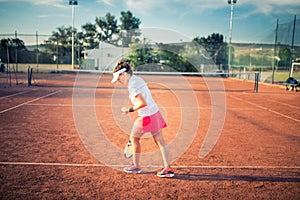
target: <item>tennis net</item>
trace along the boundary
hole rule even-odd
[[[176,82],[177,77],[182,77],[188,79],[192,79],[188,77],[194,77],[193,81],[194,80],[201,82],[200,80],[204,80],[204,85],[206,81],[216,82],[222,81],[222,84],[225,83],[225,90],[230,91],[251,91],[258,92],[258,86],[260,75],[258,72],[246,72],[228,73],[221,71],[201,73],[199,72],[172,72],[134,71],[134,74],[146,77],[152,76],[156,76],[160,78],[167,77],[175,82]],[[87,80],[92,77],[108,77],[104,80],[110,84],[109,78],[110,80],[112,73],[111,71],[87,70],[71,70],[40,68],[32,68],[28,67],[28,86],[39,86],[44,87],[48,86],[65,87],[73,87],[76,76],[81,75],[85,76]]]

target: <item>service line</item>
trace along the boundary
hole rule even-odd
[[[237,100],[245,102],[259,108],[263,110],[265,110],[280,116],[293,120],[293,121],[300,122],[300,120],[289,116],[273,110],[263,106],[257,104],[246,100],[241,98],[235,97],[230,95],[230,97],[231,97]]]
[[[53,95],[61,91],[59,90],[54,92],[53,92],[49,94],[42,96],[26,102],[15,106],[9,108],[4,110],[0,111],[0,114],[4,113],[9,111],[20,107],[33,102],[36,101],[40,100],[40,99],[48,97]]]

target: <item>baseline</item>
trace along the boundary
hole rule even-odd
[[[60,166],[81,167],[125,167],[128,165],[116,165],[118,164],[112,165],[108,165],[92,163],[87,164],[75,163],[51,163],[31,162],[0,162],[0,165],[21,165],[42,166]],[[181,165],[175,165],[172,167],[177,168],[185,168],[206,169],[300,169],[300,166],[223,166],[219,165],[211,166],[203,166],[193,165],[189,166]],[[145,166],[145,168],[160,168],[161,166],[152,165],[150,166]]]

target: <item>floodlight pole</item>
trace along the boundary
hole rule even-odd
[[[73,6],[72,7],[72,69],[74,69],[74,8],[75,10],[74,6],[77,5],[78,5],[78,4],[77,0],[69,0],[69,5]]]
[[[72,4],[72,69],[74,69],[74,7]]]
[[[236,0],[228,0],[228,4],[232,5],[231,6],[230,15],[230,25],[229,40],[229,51],[228,55],[229,53],[228,58],[228,72],[230,72],[231,58],[231,48],[232,32],[232,28],[233,14],[234,4],[238,1]]]

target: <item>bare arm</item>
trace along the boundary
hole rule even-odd
[[[135,111],[146,106],[147,106],[147,104],[144,98],[141,94],[139,94],[134,97],[136,102],[138,102],[133,106],[133,110]]]

